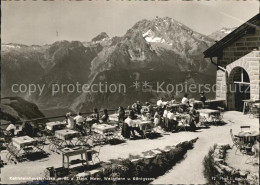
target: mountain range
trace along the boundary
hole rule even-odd
[[[224,27],[223,28],[219,30],[214,32],[209,35],[208,36],[216,41],[219,41],[220,40],[227,35],[236,29],[236,27],[232,28],[228,28]]]
[[[134,87],[132,83],[136,80],[142,82],[146,81],[152,84],[159,82],[175,84],[215,84],[215,66],[203,58],[203,52],[214,43],[214,35],[206,36],[195,31],[181,23],[169,17],[164,17],[151,20],[142,20],[138,22],[121,37],[114,37],[110,38],[104,31],[90,41],[86,42],[74,41],[58,41],[49,45],[33,45],[29,46],[20,44],[2,44],[2,76],[1,81],[2,87],[1,96],[20,96],[44,108],[48,107],[68,108],[74,111],[91,111],[94,107],[101,108],[115,108],[120,105],[125,106],[137,100],[143,102],[148,101],[155,102],[159,96],[169,97],[175,94],[178,100],[184,92],[178,94],[174,93],[159,93],[153,88],[149,90],[141,90]],[[127,88],[126,92],[106,93],[70,93],[66,92],[53,95],[51,93],[52,84],[96,84],[100,83],[115,84],[125,84]],[[27,85],[31,84],[46,85],[46,87],[41,95],[35,93],[31,95],[27,93],[14,93],[11,89],[12,85],[22,83]],[[208,98],[214,98],[214,92],[208,93]],[[198,93],[194,93],[192,97],[198,97]]]

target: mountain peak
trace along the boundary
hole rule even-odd
[[[108,38],[109,38],[109,37],[106,32],[101,32],[101,33],[97,35],[97,36],[92,39],[92,42],[99,42],[104,40]]]
[[[221,28],[221,29],[210,34],[209,37],[213,39],[218,41],[219,40],[220,40],[225,37],[225,36],[229,34],[236,29],[236,27],[230,28],[225,27]]]

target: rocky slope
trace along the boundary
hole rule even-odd
[[[1,128],[2,126],[4,127],[10,120],[13,124],[14,123],[17,121],[32,119],[37,118],[41,118],[45,116],[41,113],[36,105],[25,100],[19,97],[7,97],[5,98],[1,98],[1,107],[0,112],[1,118],[0,123],[1,121]]]

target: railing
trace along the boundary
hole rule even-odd
[[[61,115],[59,116],[45,117],[32,119],[28,120],[23,120],[15,122],[15,124],[17,124],[25,122],[31,122],[38,121],[47,120],[61,118],[65,118],[65,115]],[[89,115],[93,113],[94,112],[85,112],[87,113],[82,113],[82,115]],[[112,111],[114,112],[118,110],[119,109],[110,109],[112,110],[107,110],[108,112],[112,112]],[[101,113],[104,111],[100,111],[97,113]],[[72,116],[76,116],[76,114],[72,114]],[[157,105],[152,105],[152,107],[156,106]],[[2,124],[5,125],[9,125],[7,124]],[[210,103],[210,101],[207,102]],[[218,100],[221,101],[223,100]],[[125,107],[124,109],[126,109]]]
[[[61,118],[65,118],[65,115],[61,115],[59,116],[45,117],[32,119],[28,120],[23,120],[15,122],[14,124],[17,124],[25,122],[32,122],[46,120]],[[80,113],[83,115],[89,115],[95,113],[93,112],[88,112],[84,113]],[[114,112],[118,110],[119,109],[110,109],[112,110],[107,110],[108,112],[112,112],[112,111]],[[78,114],[72,114],[72,116],[76,116]],[[1,124],[4,126],[4,125],[8,125],[9,123],[5,124]],[[101,113],[104,111],[100,111],[97,113]]]

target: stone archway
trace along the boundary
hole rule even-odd
[[[228,101],[227,101],[229,109],[233,110],[237,110],[242,111],[243,105],[243,100],[251,99],[250,98],[250,79],[249,75],[245,69],[241,67],[237,66],[238,67],[235,67],[230,71],[228,79]]]

